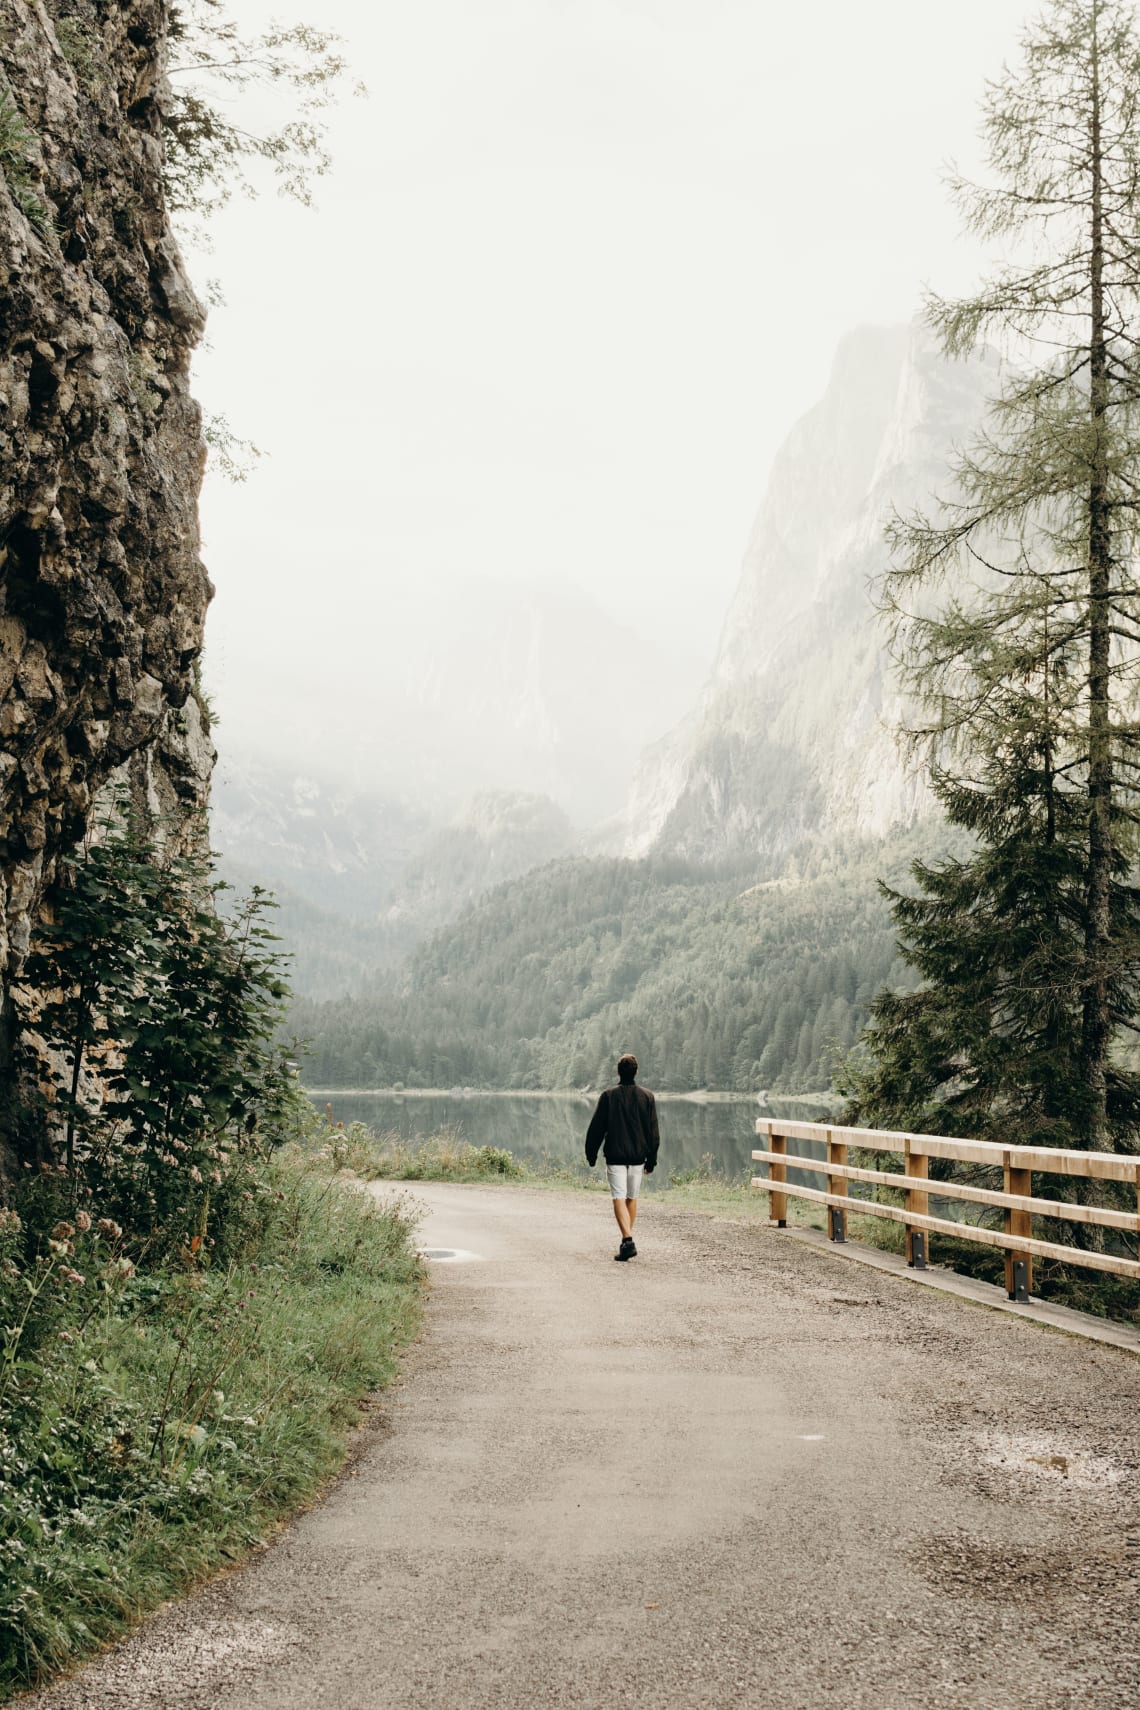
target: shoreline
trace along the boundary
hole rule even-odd
[[[322,1087],[313,1088],[302,1085],[302,1090],[309,1099],[371,1096],[398,1099],[439,1099],[474,1100],[491,1098],[561,1100],[592,1102],[603,1089],[510,1089],[464,1088]],[[729,1103],[754,1104],[758,1111],[771,1110],[773,1106],[767,1101],[761,1105],[755,1094],[729,1092],[700,1089],[686,1092],[652,1090],[659,1102],[684,1102],[700,1104]],[[795,1101],[824,1107],[839,1102],[834,1095],[824,1092],[780,1093],[774,1095],[777,1102]]]

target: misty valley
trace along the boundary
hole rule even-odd
[[[894,730],[905,706],[892,683],[867,584],[881,564],[883,524],[892,507],[924,496],[956,443],[976,425],[991,372],[987,359],[951,365],[918,325],[854,331],[839,348],[825,395],[792,430],[775,462],[708,680],[683,716],[646,745],[646,715],[663,700],[660,656],[631,633],[606,631],[594,674],[579,667],[591,621],[568,594],[513,603],[500,591],[462,606],[463,665],[445,613],[440,666],[407,694],[401,741],[363,760],[351,744],[293,771],[272,753],[227,749],[214,780],[213,834],[234,883],[271,883],[295,995],[289,1026],[306,1044],[305,1081],[324,1087],[590,1088],[606,1083],[617,1051],[637,1050],[647,1083],[667,1091],[819,1092],[860,1035],[876,992],[914,985],[877,881],[903,882],[915,857],[932,858],[954,844],[924,784],[899,751]],[[451,769],[427,768],[415,787],[408,765],[425,730]],[[615,792],[615,758],[625,764],[624,790]]]

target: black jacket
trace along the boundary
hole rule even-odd
[[[632,1083],[624,1083],[602,1092],[588,1128],[585,1145],[587,1161],[592,1168],[603,1145],[606,1163],[617,1165],[644,1164],[649,1172],[655,1167],[659,1148],[659,1134],[655,1100],[652,1093]]]

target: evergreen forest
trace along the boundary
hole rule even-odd
[[[608,1083],[617,1051],[635,1049],[648,1082],[665,1090],[814,1090],[830,1085],[837,1059],[854,1045],[879,989],[910,984],[888,911],[874,881],[888,855],[880,849],[841,870],[748,882],[677,862],[572,859],[554,862],[488,894],[418,950],[387,990],[327,1003],[296,1002],[289,1022],[308,1043],[307,1081],[325,1087],[370,1086],[556,1088]],[[903,872],[909,847],[892,851],[889,866]]]

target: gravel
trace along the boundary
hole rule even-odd
[[[1140,1361],[866,1270],[853,1288],[849,1265],[765,1227],[647,1204],[638,1232],[639,1258],[620,1266],[606,1200],[530,1187],[429,1185],[415,1189],[430,1210],[421,1244],[462,1250],[470,1262],[434,1265],[427,1328],[397,1388],[372,1410],[352,1467],[323,1500],[241,1569],[160,1612],[127,1641],[68,1680],[20,1701],[25,1710],[261,1710],[567,1710],[723,1707],[802,1710],[831,1700],[849,1710],[891,1710],[913,1702],[964,1710],[1123,1710],[1140,1705]]]

